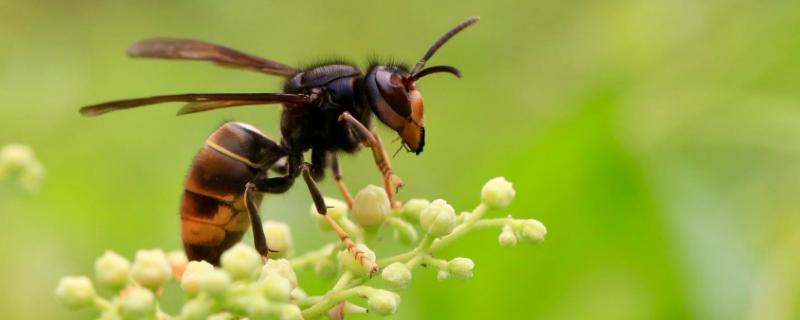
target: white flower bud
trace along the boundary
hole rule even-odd
[[[346,249],[344,249],[338,253],[338,259],[343,268],[357,276],[366,276],[370,271],[369,269],[357,261],[353,254]],[[374,252],[368,248],[365,244],[357,244],[356,246],[360,251],[364,253],[366,259],[371,261],[375,261],[376,256]]]
[[[230,313],[226,312],[220,312],[222,313],[217,313],[209,316],[205,319],[208,320],[236,320],[240,319],[240,318]]]
[[[129,288],[126,295],[122,298],[121,305],[121,312],[125,319],[145,319],[143,318],[151,319],[155,314],[155,298],[153,293],[149,290],[139,287]]]
[[[388,198],[384,189],[373,185],[368,185],[355,196],[352,212],[354,221],[359,225],[366,228],[376,228],[381,226],[389,215],[391,208]]]
[[[420,216],[421,211],[430,205],[430,201],[423,199],[412,199],[406,202],[405,202],[402,208],[403,215],[412,220],[413,221],[418,221]]]
[[[131,268],[131,277],[139,284],[149,289],[154,291],[163,285],[171,277],[171,268],[165,256],[164,252],[158,249],[151,250],[141,250],[137,252],[136,257]]]
[[[303,319],[302,312],[298,306],[293,304],[287,304],[282,307],[282,309],[280,313],[280,319],[283,320],[301,320]]]
[[[0,181],[12,176],[17,176],[21,185],[26,189],[30,191],[35,191],[38,187],[44,175],[44,168],[41,164],[35,157],[33,149],[28,146],[20,144],[9,144],[0,149]]]
[[[256,277],[261,267],[261,256],[252,248],[241,243],[238,243],[222,254],[221,259],[222,268],[230,274],[235,279],[252,279]]]
[[[267,221],[262,224],[263,228],[269,248],[277,252],[270,252],[270,258],[281,258],[291,256],[293,248],[293,243],[291,235],[291,231],[289,225],[285,223],[274,221]]]
[[[455,225],[455,211],[445,200],[437,199],[432,202],[429,206],[422,210],[420,214],[420,222],[424,231],[433,237],[440,237],[449,234],[453,229]]]
[[[275,274],[270,274],[260,280],[261,289],[265,296],[272,301],[285,302],[289,300],[291,291],[292,289],[291,285],[287,279],[279,275]]]
[[[77,277],[65,277],[60,280],[55,290],[55,295],[62,304],[68,308],[73,309],[78,309],[92,304],[96,295],[94,288],[90,279],[83,276]]]
[[[295,287],[291,292],[290,295],[293,300],[298,300],[307,298],[307,294],[303,289],[299,287]]]
[[[368,309],[374,312],[379,315],[383,315],[384,316],[394,314],[396,311],[400,302],[400,296],[395,293],[389,291],[377,289],[367,295],[368,303]]]
[[[501,247],[511,247],[517,244],[517,238],[514,233],[512,227],[508,225],[505,225],[502,230],[498,238],[498,241]]]
[[[205,276],[205,274],[209,273],[214,270],[214,267],[210,264],[204,261],[190,261],[184,270],[180,283],[181,287],[186,294],[191,297],[195,296],[200,290],[200,279]]]
[[[289,281],[292,288],[297,287],[297,277],[289,261],[285,259],[269,259],[262,269],[261,275],[261,279],[262,279],[269,275],[277,275],[282,277]]]
[[[449,279],[450,275],[448,271],[444,269],[440,269],[437,273],[437,280],[442,281]]]
[[[408,285],[412,278],[412,274],[408,267],[404,264],[399,262],[395,262],[384,268],[381,274],[383,280],[387,287],[393,290],[405,289]]]
[[[176,280],[180,280],[184,271],[187,266],[189,261],[185,254],[183,250],[173,250],[166,254],[167,259],[171,267],[173,272],[173,276],[174,276]]]
[[[411,244],[417,242],[418,238],[417,230],[408,222],[404,220],[397,218],[393,218],[394,236],[397,241],[407,244]]]
[[[199,285],[202,291],[207,293],[213,296],[219,296],[225,293],[231,285],[232,280],[229,274],[221,270],[218,269],[214,269],[209,272],[203,274],[199,278]]]
[[[515,196],[515,191],[513,188],[512,183],[508,182],[504,177],[497,177],[488,181],[483,187],[481,191],[481,198],[483,203],[493,208],[500,209],[508,207]]]
[[[333,220],[338,221],[344,217],[347,213],[349,209],[347,203],[341,200],[333,198],[324,197],[324,201],[327,207],[327,213]],[[318,213],[314,204],[312,203],[310,207],[310,211],[311,216],[318,224],[321,230],[332,230],[330,226],[324,216]]]
[[[449,262],[447,267],[450,274],[456,278],[463,279],[470,279],[473,275],[472,271],[474,268],[474,262],[468,258],[459,257],[453,259]]]
[[[130,262],[125,258],[110,250],[105,252],[102,256],[95,261],[95,276],[98,283],[116,289],[124,287],[127,283],[129,278]]]
[[[521,220],[517,230],[517,234],[520,239],[529,243],[541,243],[544,239],[547,233],[546,227],[539,221],[534,219],[528,219],[524,220]]]

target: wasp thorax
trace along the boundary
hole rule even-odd
[[[409,72],[401,68],[393,66],[379,66],[372,69],[366,77],[366,88],[370,107],[380,120],[399,134],[403,141],[404,146],[410,151],[420,153],[424,145],[423,108],[422,97],[415,85],[414,80]]]

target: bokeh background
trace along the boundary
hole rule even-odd
[[[82,105],[118,98],[185,92],[267,92],[280,89],[281,79],[250,72],[223,69],[206,63],[127,59],[123,51],[134,41],[151,36],[192,37],[220,43],[300,67],[327,57],[345,57],[364,66],[369,56],[414,63],[438,35],[468,16],[481,15],[481,22],[446,45],[430,63],[458,65],[466,76],[460,80],[445,76],[430,77],[419,83],[427,106],[428,147],[420,157],[402,153],[394,159],[396,171],[407,183],[399,197],[447,198],[458,210],[469,210],[478,202],[480,186],[489,178],[502,175],[514,182],[518,198],[505,214],[536,218],[548,225],[550,235],[542,245],[499,248],[496,231],[481,231],[443,252],[444,256],[469,256],[477,263],[472,280],[436,282],[434,270],[418,271],[394,319],[788,319],[800,317],[800,87],[800,1],[782,1],[465,1],[337,2],[329,1],[91,1],[3,0],[0,5],[0,142],[32,145],[48,173],[38,193],[28,193],[7,182],[0,186],[0,309],[4,319],[92,319],[94,312],[70,312],[61,308],[51,294],[59,276],[92,273],[94,258],[109,248],[130,257],[139,248],[179,249],[177,208],[185,170],[208,134],[226,118],[249,122],[277,137],[278,107],[253,106],[182,117],[173,116],[179,105],[161,105],[87,120],[76,111]],[[300,252],[331,240],[332,234],[320,232],[308,215],[309,198],[301,187],[281,197],[269,197],[262,208],[266,217],[290,223]],[[352,189],[381,182],[368,151],[343,160],[344,175]],[[323,292],[329,283],[302,272],[301,283],[312,293]],[[335,186],[327,179],[323,191],[336,196]],[[382,129],[384,140],[391,141],[392,133]]]

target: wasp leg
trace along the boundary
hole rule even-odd
[[[247,183],[244,195],[244,199],[250,218],[253,231],[254,243],[256,250],[261,254],[263,262],[267,263],[268,255],[270,251],[267,245],[267,242],[258,210],[258,209],[252,197],[256,187],[256,186],[253,182]]]
[[[311,176],[310,169],[308,164],[304,164],[301,169],[303,177],[307,185],[316,209],[318,213],[322,215],[337,234],[349,253],[353,255],[358,262],[369,270],[370,274],[372,274],[378,271],[378,267],[376,263],[368,258],[362,251],[357,248],[355,244],[349,236],[335,220],[331,216],[327,215],[327,207],[320,191]]]
[[[384,187],[390,202],[394,208],[399,207],[399,202],[395,202],[395,194],[396,190],[403,186],[403,181],[398,176],[394,174],[389,158],[379,136],[375,132],[371,131],[356,119],[349,112],[345,112],[340,115],[338,120],[347,123],[354,133],[364,144],[372,149],[374,159],[376,164],[383,175],[384,181]]]
[[[317,182],[323,180],[325,173],[324,171],[328,164],[328,152],[324,151],[324,149],[318,149],[316,148],[311,150],[311,167],[310,169],[312,178]]]
[[[333,177],[336,183],[339,190],[346,202],[349,208],[353,208],[353,199],[347,187],[342,179],[341,173],[338,160],[336,153],[330,152],[331,162],[331,168]]]

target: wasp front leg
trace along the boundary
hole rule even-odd
[[[304,164],[301,169],[304,181],[306,182],[317,212],[323,216],[331,227],[337,234],[348,252],[354,256],[357,261],[373,274],[378,271],[378,265],[368,257],[355,244],[344,229],[329,215],[327,215],[327,207],[321,192],[312,178],[310,170],[310,165]]]
[[[383,175],[385,189],[390,202],[394,208],[401,206],[399,202],[395,200],[395,194],[396,190],[403,186],[403,182],[401,178],[394,174],[390,160],[378,134],[370,130],[355,118],[349,112],[345,112],[340,115],[339,120],[346,123],[355,135],[359,138],[362,143],[371,148],[376,165]]]

